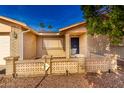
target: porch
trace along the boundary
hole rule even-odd
[[[41,58],[45,55],[52,55],[54,57],[64,57],[68,58],[76,56],[80,56],[87,57],[88,52],[87,47],[87,31],[85,27],[83,26],[79,26],[71,28],[67,29],[64,29],[64,31],[57,32],[53,32],[47,33],[49,32],[40,33],[37,35],[29,31],[30,32],[25,32],[23,35],[23,39],[21,39],[20,44],[21,45],[20,50],[19,57],[20,55],[20,60],[30,59]]]

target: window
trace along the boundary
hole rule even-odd
[[[48,49],[49,48],[63,48],[63,39],[61,38],[45,38],[43,41],[43,47]]]

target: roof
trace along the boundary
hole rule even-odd
[[[39,36],[40,35],[46,36],[44,35],[51,36],[56,36],[60,35],[59,32],[54,32],[48,31],[50,32],[46,31],[44,32],[39,32]]]
[[[0,15],[0,19],[5,20],[9,22],[11,22],[25,27],[26,26],[28,26],[24,23],[13,19],[7,17],[1,16]]]
[[[87,23],[85,22],[78,22],[80,23],[73,24],[69,26],[59,29],[60,33],[62,31],[64,31],[73,27],[75,27],[81,25],[85,25]]]
[[[43,30],[42,30],[37,33],[59,33],[57,32],[49,31]]]
[[[24,23],[13,19],[2,16],[0,16],[0,19],[13,23],[21,26],[27,29],[28,30],[29,30],[33,33],[37,35],[44,35],[57,36],[61,34],[58,32],[47,31],[43,30],[39,32],[36,31],[31,28]],[[64,31],[71,28],[81,25],[85,25],[87,23],[85,22],[79,22],[81,23],[77,23],[63,28],[59,29],[60,32]]]
[[[28,29],[26,30],[30,30],[33,34],[34,33],[38,35],[38,32],[34,30],[28,26],[24,23],[10,18],[2,16],[0,16],[0,19],[4,20],[8,22],[9,22],[22,26],[22,27]]]

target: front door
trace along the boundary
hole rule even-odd
[[[79,54],[79,38],[77,37],[73,37],[75,38],[71,38],[71,53],[72,55],[77,54]]]

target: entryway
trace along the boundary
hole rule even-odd
[[[71,55],[79,54],[79,37],[74,37],[72,38],[71,39]]]

